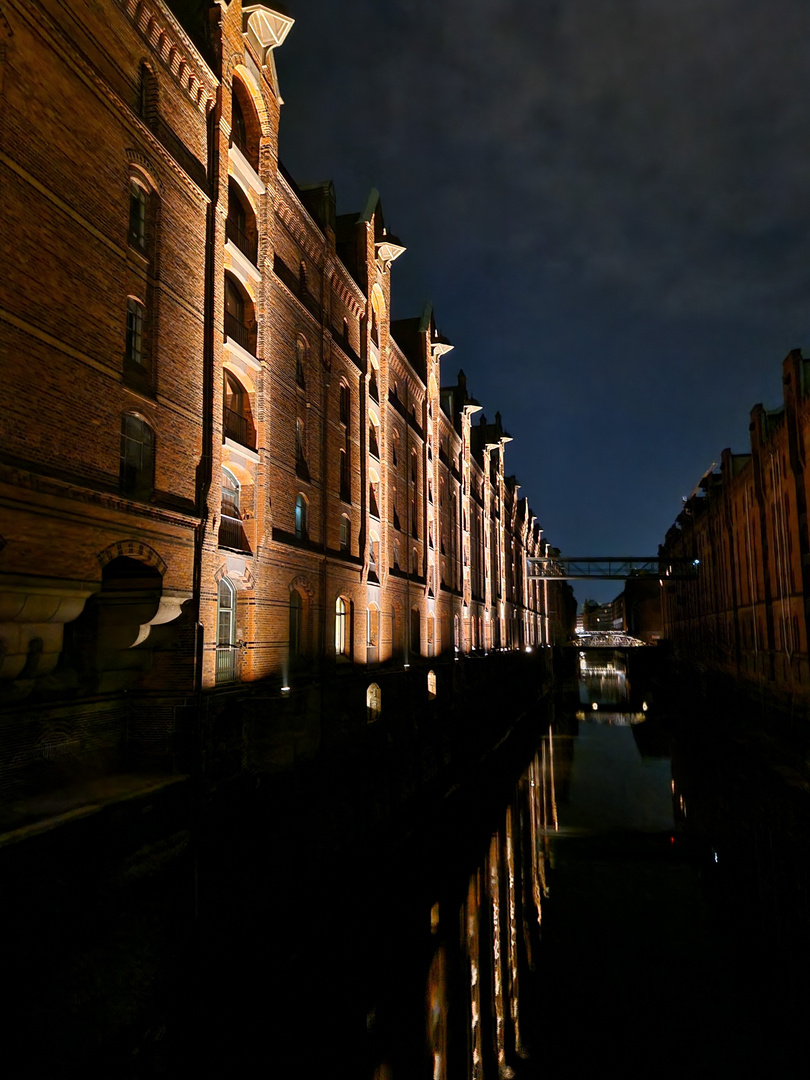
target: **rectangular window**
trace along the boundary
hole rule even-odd
[[[130,181],[129,237],[129,244],[141,251],[145,250],[146,242],[146,222],[147,194],[144,188],[134,181]]]
[[[120,483],[121,493],[132,498],[144,500],[151,496],[153,488],[154,464],[154,449],[153,434],[151,428],[139,418],[131,414],[126,414],[122,419],[120,469]]]
[[[129,363],[144,367],[143,338],[143,332],[144,310],[142,305],[136,300],[130,297],[127,302],[126,341],[126,359]]]

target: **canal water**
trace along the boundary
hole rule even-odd
[[[190,1029],[195,1052],[184,1059],[238,1075],[318,1077],[334,1072],[374,1080],[486,1080],[490,1078],[667,1077],[803,1077],[804,964],[807,920],[805,813],[776,796],[764,819],[756,794],[767,786],[759,763],[678,735],[679,725],[642,679],[629,672],[626,652],[581,652],[560,701],[543,703],[481,767],[473,783],[448,794],[443,807],[394,848],[375,851],[303,884],[300,906],[269,928],[273,945],[249,946],[252,935],[235,928],[232,956],[217,971],[215,992]],[[792,908],[776,936],[769,932],[775,909]],[[789,850],[773,843],[775,824],[794,836]],[[775,869],[781,859],[797,864],[793,873]],[[784,878],[781,894],[770,887],[773,878]]]

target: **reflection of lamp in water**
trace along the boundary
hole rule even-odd
[[[598,709],[598,703],[594,702],[591,707],[592,707],[592,710],[597,711]]]

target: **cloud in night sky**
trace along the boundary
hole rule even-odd
[[[359,207],[371,183],[380,189],[388,223],[410,249],[394,270],[394,314],[413,314],[427,295],[434,302],[439,326],[457,344],[457,358],[490,415],[499,407],[514,436],[514,469],[556,543],[583,550],[601,542],[627,550],[656,544],[678,511],[677,502],[725,445],[745,443],[750,405],[779,393],[779,363],[789,347],[803,344],[810,280],[807,240],[810,230],[810,9],[805,0],[602,0],[441,0],[289,1],[297,23],[278,56],[283,97],[281,154],[299,180],[334,177],[341,211]],[[612,514],[600,429],[609,415],[612,445],[622,447],[627,512]],[[549,483],[548,462],[557,469],[557,483]]]

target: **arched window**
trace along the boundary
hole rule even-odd
[[[431,699],[435,699],[436,695],[436,676],[435,671],[431,670],[427,672],[427,687],[428,697]]]
[[[243,112],[236,93],[234,92],[232,103],[232,137],[234,143],[246,157],[247,142],[246,127]]]
[[[369,452],[379,460],[380,455],[379,446],[379,431],[378,426],[372,417],[369,422],[368,439],[369,437]]]
[[[299,539],[306,539],[308,535],[307,510],[307,502],[305,497],[302,493],[298,493],[295,504],[295,536]]]
[[[378,684],[373,683],[368,686],[366,698],[367,710],[367,719],[368,723],[374,722],[381,714],[381,690]]]
[[[394,539],[393,544],[393,563],[394,567],[398,570],[400,569],[400,554],[399,541],[396,539]]]
[[[243,551],[250,550],[247,538],[244,530],[240,508],[241,486],[236,476],[227,467],[222,468],[220,523],[218,533],[218,546]]]
[[[128,241],[131,246],[142,252],[146,250],[148,191],[138,179],[130,178],[129,230],[128,235]]]
[[[229,179],[228,210],[226,222],[226,238],[230,241],[256,266],[258,261],[258,232],[254,213],[252,208],[233,179]]]
[[[347,604],[343,597],[338,597],[335,606],[335,652],[337,656],[341,656],[346,655],[347,651],[348,638],[347,631]]]
[[[217,634],[216,657],[216,682],[230,682],[235,678],[236,604],[236,590],[228,578],[224,577],[219,582],[217,597]]]
[[[255,356],[257,347],[256,338],[256,328],[252,302],[236,281],[230,274],[225,274],[225,285],[224,336],[226,341],[230,339],[250,353]]]
[[[222,469],[222,492],[221,513],[233,518],[239,518],[240,488],[239,482],[235,475],[228,469],[224,467]]]
[[[372,362],[369,372],[369,392],[370,396],[375,402],[379,402],[378,371]]]
[[[152,495],[154,478],[154,438],[152,430],[147,423],[134,414],[125,414],[122,418],[121,435],[120,470],[119,477],[121,494],[133,499],[145,501]]]
[[[379,642],[379,610],[375,604],[371,604],[368,610],[368,618],[367,629],[368,645],[375,648]]]
[[[232,85],[232,98],[231,131],[232,142],[238,149],[254,170],[258,172],[259,164],[259,143],[261,132],[259,122],[254,110],[250,95],[239,79],[235,78]]]
[[[256,449],[256,433],[252,418],[249,395],[236,377],[230,371],[225,371],[223,390],[223,435],[252,450]]]
[[[340,499],[344,502],[351,502],[351,490],[349,478],[348,461],[348,454],[344,448],[339,451],[339,493]]]
[[[376,534],[372,533],[369,539],[369,574],[376,578],[378,574],[378,564],[380,548],[380,542],[379,538]]]
[[[291,659],[301,657],[303,648],[303,604],[301,596],[294,588],[290,593],[289,616],[289,654]]]
[[[351,522],[348,515],[344,514],[341,516],[340,529],[340,550],[344,552],[348,553],[350,549],[351,533]]]

